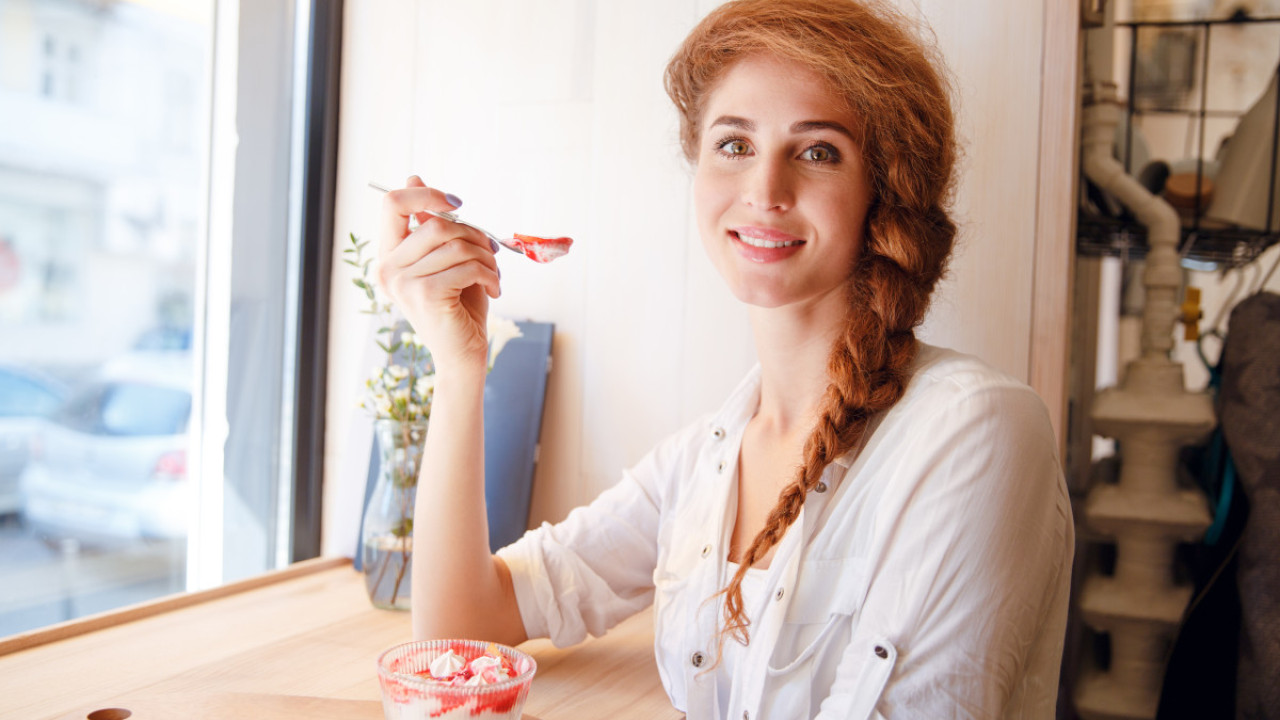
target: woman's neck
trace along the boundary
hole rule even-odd
[[[757,354],[762,370],[761,397],[756,417],[782,436],[797,433],[807,434],[817,420],[819,407],[829,383],[827,368],[832,346],[842,329],[847,311],[842,293],[836,293],[813,303],[776,309],[752,308],[750,314]]]

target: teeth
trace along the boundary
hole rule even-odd
[[[802,243],[804,241],[792,241],[776,242],[754,237],[740,233],[736,236],[743,242],[754,247],[765,248],[778,248],[794,246]]]

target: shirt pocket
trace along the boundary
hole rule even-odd
[[[767,669],[772,707],[796,707],[798,717],[811,717],[810,707],[816,711],[816,703],[829,693],[841,657],[851,638],[858,611],[865,596],[866,562],[859,558],[801,561],[788,606]]]

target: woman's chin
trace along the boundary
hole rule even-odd
[[[731,290],[736,298],[741,302],[753,308],[768,309],[782,308],[803,300],[808,293],[801,293],[791,288],[764,286],[760,284],[746,283],[732,284]]]

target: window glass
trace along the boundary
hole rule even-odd
[[[12,370],[0,368],[0,417],[16,418],[27,417],[41,417],[49,414],[60,404],[64,391],[61,384],[49,379],[43,380],[32,377],[26,377]]]
[[[141,384],[116,384],[109,387],[103,402],[101,425],[105,434],[128,436],[179,435],[185,432],[191,407],[191,394],[187,390],[152,386]]]
[[[269,0],[239,2],[241,27],[267,16],[277,22],[250,63],[239,53],[261,39],[229,31],[215,43],[215,0],[91,2],[80,0],[0,0],[0,254],[0,586],[0,637],[194,587],[191,569],[197,557],[225,558],[226,565],[204,573],[200,587],[275,567],[279,517],[280,437],[289,437],[280,413],[285,336],[260,318],[285,322],[287,298],[262,292],[248,296],[244,288],[284,286],[287,236],[268,221],[238,209],[264,194],[264,187],[240,187],[240,176],[271,178],[274,197],[287,196],[289,147],[289,84],[293,71],[293,2]],[[211,165],[217,162],[220,136],[251,146],[262,126],[278,133],[254,158],[238,158],[233,219],[213,217]],[[255,82],[231,88],[237,126],[217,135],[213,69],[224,52],[254,70]],[[218,483],[217,531],[198,535],[203,483]],[[209,226],[237,227],[235,243],[211,237]],[[262,78],[276,78],[257,103],[250,94]],[[256,225],[270,228],[266,239],[239,233]],[[211,332],[208,317],[231,318]],[[200,543],[217,544],[215,551],[195,554]],[[230,265],[209,260],[230,253]],[[285,214],[288,202],[271,205]]]

